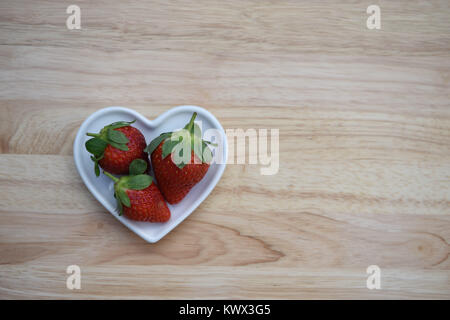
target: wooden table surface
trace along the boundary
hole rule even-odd
[[[381,8],[381,30],[369,30],[366,25],[368,1],[247,1],[237,0],[153,1],[131,0],[74,1],[81,9],[81,30],[66,29],[67,7],[71,2],[40,0],[4,0],[0,1],[0,298],[266,298],[311,299],[450,298],[450,7],[448,1],[375,1]],[[79,126],[94,110],[113,105],[129,106],[151,119],[172,107],[184,104],[200,105],[213,113],[225,128],[280,128],[280,169],[275,176],[261,176],[259,165],[229,165],[213,192],[193,214],[158,243],[150,245],[122,225],[93,198],[77,174],[72,155],[72,145]],[[81,267],[81,290],[66,289],[66,267],[75,264]],[[368,265],[378,265],[381,270],[381,290],[369,290],[366,286]]]

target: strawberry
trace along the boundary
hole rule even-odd
[[[152,177],[144,173],[147,169],[147,162],[141,159],[136,159],[131,164],[129,169],[130,175],[118,178],[105,171],[102,172],[114,181],[114,195],[117,200],[119,215],[123,214],[129,219],[138,221],[157,222],[165,222],[169,220],[171,215],[170,211],[160,191],[156,185],[152,180]]]
[[[148,162],[148,155],[144,151],[146,145],[145,138],[139,130],[131,126],[134,121],[131,122],[119,121],[104,127],[98,134],[92,133],[86,133],[93,138],[87,141],[85,145],[88,152],[92,153],[91,160],[94,161],[94,168],[96,176],[100,175],[99,165],[106,171],[115,174],[127,174],[131,162],[136,159],[142,159]]]
[[[194,123],[197,114],[195,112],[191,119],[184,129],[177,132],[167,132],[162,134],[153,140],[145,150],[151,155],[151,160],[155,176],[161,191],[168,203],[173,204],[179,203],[198,182],[204,177],[208,170],[212,156],[212,153],[208,145],[216,146],[210,142],[201,139],[201,131],[198,125]],[[188,150],[188,156],[183,157],[183,151]]]

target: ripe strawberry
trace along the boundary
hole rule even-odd
[[[143,134],[137,129],[129,125],[135,121],[129,122],[119,121],[104,127],[98,134],[91,133],[87,133],[88,136],[94,137],[86,142],[86,150],[94,155],[90,157],[95,164],[95,172],[97,177],[100,174],[99,165],[106,171],[116,174],[127,174],[131,162],[136,159],[142,159],[148,162],[148,155],[144,151],[146,144]]]
[[[118,205],[119,215],[123,213],[129,219],[138,221],[157,222],[165,222],[169,220],[171,215],[170,211],[166,204],[162,195],[156,184],[152,182],[152,177],[144,173],[147,168],[147,163],[141,159],[136,159],[131,164],[129,170],[131,175],[117,178],[105,171],[103,173],[115,182],[114,187],[116,200]]]
[[[194,113],[189,123],[181,131],[164,133],[154,139],[146,149],[151,156],[151,160],[155,176],[161,191],[168,203],[173,204],[179,203],[188,193],[205,175],[208,170],[212,155],[208,145],[215,145],[210,142],[202,140],[200,128],[194,122],[197,113]],[[183,157],[183,152],[190,156]]]

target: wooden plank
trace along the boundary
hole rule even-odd
[[[365,27],[367,2],[357,1],[342,3],[334,1],[206,1],[77,1],[82,11],[82,30],[66,30],[66,4],[43,0],[5,0],[0,3],[0,241],[0,298],[318,298],[337,299],[450,298],[450,103],[450,26],[448,1],[378,1],[382,14],[382,30],[369,30]],[[115,104],[129,107],[152,119],[175,105],[194,104],[208,108],[226,128],[280,129],[280,168],[275,176],[261,176],[259,165],[229,165],[216,189],[188,219],[157,244],[149,245],[122,225],[93,198],[78,176],[72,158],[73,139],[82,121],[97,109]],[[82,269],[82,291],[66,290],[66,268],[75,263]],[[366,289],[366,268],[374,263],[382,269],[382,290]]]

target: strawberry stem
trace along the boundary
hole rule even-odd
[[[186,130],[190,131],[189,132],[191,131],[194,124],[194,121],[197,115],[197,114],[198,113],[194,112],[187,126],[186,125]]]
[[[96,137],[100,137],[101,135],[100,134],[90,133],[86,133],[87,136]]]
[[[115,183],[119,181],[119,179],[115,177],[111,174],[105,171],[103,171],[103,173],[115,182]]]

